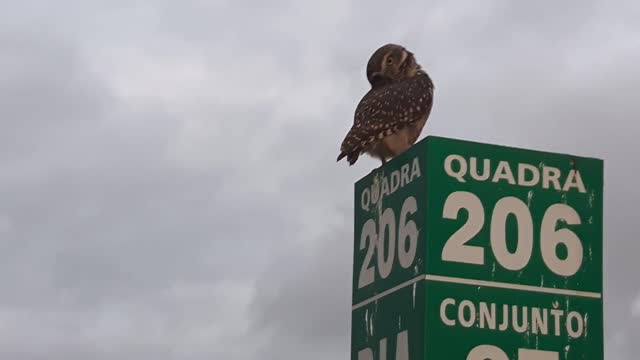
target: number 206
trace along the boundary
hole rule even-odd
[[[530,261],[533,248],[533,223],[531,213],[528,206],[521,200],[515,197],[507,196],[497,201],[492,213],[490,223],[490,246],[498,263],[506,269],[517,271],[523,269]],[[581,241],[575,233],[565,228],[556,230],[557,221],[563,220],[570,225],[577,225],[581,223],[578,213],[571,207],[565,204],[557,203],[548,207],[543,216],[540,231],[540,248],[543,261],[552,272],[562,276],[572,276],[580,269],[583,259],[583,247]],[[483,265],[484,261],[484,247],[465,244],[480,232],[485,222],[485,213],[481,201],[475,194],[464,191],[457,191],[450,194],[445,201],[442,216],[447,219],[457,219],[460,209],[466,209],[468,213],[468,219],[459,229],[454,232],[444,245],[442,253],[442,260],[447,261]],[[506,238],[506,220],[510,214],[514,215],[518,225],[516,250],[512,253],[507,249]],[[565,259],[560,259],[556,253],[556,249],[559,244],[564,244],[567,250],[567,255]]]
[[[417,202],[415,197],[409,196],[404,201],[400,213],[400,218],[398,226],[396,231],[396,220],[395,213],[392,208],[386,208],[382,213],[379,220],[380,230],[376,229],[376,222],[372,219],[368,219],[363,226],[360,239],[360,250],[363,250],[367,244],[367,239],[369,240],[366,254],[360,271],[358,283],[358,289],[373,283],[376,271],[370,264],[376,248],[378,273],[383,280],[390,275],[395,259],[397,245],[397,255],[399,263],[403,268],[407,268],[413,264],[416,256],[418,236],[418,230],[415,221],[406,218],[410,214],[414,214],[417,210]],[[384,256],[384,252],[385,242],[387,246],[387,257]],[[387,227],[389,235],[388,239],[384,237]]]

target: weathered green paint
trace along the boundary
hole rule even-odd
[[[380,356],[380,351],[385,351],[385,346],[380,346],[381,339],[386,345],[386,360],[395,359],[398,335],[406,331],[408,352],[414,360],[421,357],[415,357],[424,353],[425,337],[425,282],[420,281],[392,293],[379,301],[375,301],[354,310],[352,314],[353,325],[351,330],[353,359],[357,359],[357,351],[370,348],[374,359],[385,359]]]
[[[475,287],[441,282],[426,282],[426,301],[424,305],[427,310],[426,320],[423,324],[427,333],[426,339],[427,357],[411,357],[411,359],[465,359],[472,348],[481,344],[491,344],[504,350],[510,359],[517,359],[516,354],[519,348],[559,351],[559,359],[568,360],[603,360],[602,304],[599,299],[576,298],[568,296],[483,287],[479,289]],[[484,302],[490,310],[495,303],[496,325],[492,330],[485,321],[481,329],[479,314],[474,325],[468,328],[462,326],[456,316],[460,305],[463,300],[470,301],[479,313],[479,303]],[[566,321],[568,312],[575,312],[587,318],[587,332],[575,339],[568,334],[566,328]],[[541,333],[541,329],[531,323],[531,313],[533,308],[539,309],[539,314],[547,314],[547,335]],[[446,317],[456,321],[455,326],[447,326],[440,318],[440,307],[444,299],[455,299],[455,305],[446,307]],[[525,306],[529,325],[524,332],[516,331],[513,325],[513,305],[516,305],[517,325],[522,324],[522,313]],[[555,319],[550,310],[562,311],[562,315],[557,313],[560,327],[556,327]],[[501,326],[504,322],[504,306],[507,306],[507,327]],[[572,324],[577,327],[577,320],[572,317]],[[392,309],[396,306],[389,303],[386,308]],[[561,336],[555,335],[558,330]]]
[[[427,218],[418,215],[425,212],[419,206],[426,206],[426,157],[415,157],[415,151],[409,151],[394,159],[381,169],[370,174],[356,183],[355,188],[355,236],[354,249],[355,253],[354,262],[353,297],[354,303],[362,301],[413,278],[419,274],[424,274],[424,258],[420,255],[425,253],[424,226]],[[396,236],[399,229],[401,210],[405,200],[411,197],[415,198],[418,208],[416,213],[407,216],[407,219],[416,223],[419,239],[417,243],[416,260],[406,269],[399,264],[397,248],[395,251],[392,270],[388,277],[382,278],[378,269],[377,253],[372,258],[370,264],[374,269],[374,284],[358,289],[358,275],[366,257],[366,247],[360,251],[362,229],[366,221],[370,219],[374,219],[378,232],[380,225],[379,217],[385,209],[392,209],[394,212]],[[386,178],[389,185],[389,192],[394,191],[388,195],[372,195],[368,211],[362,209],[363,193],[379,193]],[[394,189],[391,178],[395,179],[399,175],[401,185]],[[414,170],[412,179],[411,175],[416,163],[412,159],[418,159],[419,173]],[[385,232],[388,239],[389,228],[385,228]],[[383,253],[387,256],[387,250]],[[369,244],[367,239],[367,248]]]
[[[428,155],[428,191],[428,223],[432,224],[426,233],[428,248],[428,273],[521,284],[598,292],[602,292],[602,161],[594,159],[454,140],[435,137],[427,138],[425,150]],[[521,271],[511,271],[503,268],[497,263],[491,251],[485,250],[486,266],[446,262],[442,261],[440,257],[444,242],[467,220],[465,215],[456,220],[442,219],[442,209],[446,197],[454,191],[469,191],[478,196],[484,208],[485,225],[468,244],[482,246],[488,250],[491,212],[498,200],[507,196],[514,196],[528,204],[533,219],[534,245],[530,263]],[[507,161],[512,169],[517,169],[518,163],[559,168],[564,176],[574,167],[579,170],[587,193],[558,191],[551,189],[544,189],[540,186],[526,187],[510,185],[502,181],[495,183],[488,181],[481,182],[468,179],[466,183],[461,183],[447,175],[443,169],[444,159],[451,154],[457,154],[466,158],[475,157],[479,159],[491,159],[492,175],[500,160]],[[584,263],[577,275],[569,277],[563,277],[555,274],[546,267],[540,254],[540,225],[546,209],[553,203],[566,203],[579,213],[583,224],[568,226],[581,238],[584,249]],[[507,238],[512,250],[516,245],[515,220],[507,223]]]
[[[408,359],[465,359],[476,345],[496,345],[511,359],[517,359],[518,349],[538,349],[557,352],[558,359],[603,359],[602,276],[602,241],[603,161],[596,159],[471,142],[430,136],[418,143],[408,151],[367,175],[355,184],[355,207],[352,333],[352,359],[358,359],[358,352],[364,349],[361,359],[395,359],[397,335],[408,329]],[[484,249],[451,251],[448,259],[443,254],[444,243],[470,219],[467,209],[460,209],[447,219],[442,215],[447,199],[454,192],[466,192],[466,197],[459,205],[479,204],[481,211],[474,213],[478,227],[466,245]],[[525,306],[529,315],[527,329],[514,329],[511,323],[505,328],[491,329],[480,310],[481,303],[495,305],[498,324],[502,322],[504,306],[516,306],[519,315]],[[362,236],[367,225],[374,240],[380,231],[381,219],[386,219],[395,234],[396,246],[389,248],[389,227],[384,232],[384,259],[393,251],[392,265],[379,264],[377,248],[367,260],[370,237]],[[567,228],[578,237],[582,248],[579,267],[552,261],[556,257],[561,260],[580,249],[575,243],[571,248],[548,246],[546,258],[542,256],[543,242],[548,245],[572,236],[555,232]],[[575,316],[580,315],[583,329],[575,339],[568,334],[563,321],[558,336],[551,310],[556,314],[572,312],[575,328],[579,325]],[[496,223],[494,235],[490,232],[494,208],[506,198],[513,198],[501,209],[507,212],[517,210],[523,222],[517,225],[513,214]],[[518,185],[518,164],[528,164],[525,180],[530,179],[532,168],[539,169],[540,183],[533,185]],[[465,306],[473,305],[476,312],[473,324],[462,325],[458,320],[457,306],[466,299]],[[565,217],[575,210],[581,224],[569,225],[552,217],[548,209],[558,203],[558,214]],[[498,167],[509,164],[517,184],[510,184],[505,180],[491,181]],[[464,159],[468,167],[466,176],[450,176],[459,171],[460,161],[454,161],[448,175],[445,169],[446,158],[451,155]],[[473,180],[471,157],[476,161],[479,177],[483,175],[484,159],[489,159],[491,171],[487,181]],[[561,188],[571,170],[580,175],[581,182],[574,176],[571,189],[553,189],[553,180],[557,169]],[[497,257],[491,245],[491,236],[496,240],[501,231],[505,233],[506,254]],[[546,335],[532,325],[531,311],[547,316]],[[445,316],[456,321],[454,326],[446,325],[440,311],[444,298],[456,303],[446,306]],[[368,266],[373,269],[373,282],[360,286],[360,281],[369,279],[360,272]],[[401,218],[403,206],[416,205],[416,212]],[[542,186],[544,167],[552,168],[546,178],[552,180],[546,188]],[[380,339],[386,344],[387,357],[379,357]],[[531,247],[523,247],[527,234],[531,234]],[[515,259],[512,254],[517,248],[525,255]],[[546,212],[548,224],[543,235],[542,224]],[[548,360],[542,356],[519,360]],[[415,253],[408,250],[414,238]],[[561,290],[571,290],[581,293],[568,293]],[[522,234],[518,241],[518,228]]]

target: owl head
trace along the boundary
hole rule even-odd
[[[414,76],[421,66],[416,62],[414,54],[402,46],[395,44],[386,44],[377,49],[371,56],[368,62],[366,72],[367,78],[372,86],[377,86]]]

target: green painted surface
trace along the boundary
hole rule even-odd
[[[435,359],[502,360],[603,359],[602,276],[602,242],[603,164],[601,160],[428,136],[407,152],[364,177],[355,184],[355,207],[352,336],[352,359]],[[527,314],[524,329],[509,321],[500,328],[506,305],[510,313]],[[488,316],[495,315],[496,329],[492,329]],[[387,357],[379,353],[381,345]],[[567,330],[567,313],[571,319]],[[463,312],[457,312],[462,303]]]
[[[388,163],[382,169],[374,171],[355,184],[355,230],[354,253],[353,302],[357,303],[424,273],[425,235],[424,228],[426,220],[424,216],[426,208],[426,157],[416,157],[416,150],[425,149],[426,144],[422,143]],[[384,252],[374,251],[376,240],[384,231]],[[395,240],[394,245],[389,249],[389,240]],[[371,283],[366,279],[374,279]],[[390,219],[384,222],[380,219]],[[406,210],[403,214],[403,206]],[[410,207],[414,204],[415,208]]]
[[[429,257],[427,273],[521,284],[598,292],[602,290],[602,161],[572,156],[430,137],[427,141],[428,165],[428,215],[429,231],[426,231]],[[526,214],[532,218],[533,246],[529,262],[521,270],[513,271],[502,267],[489,247],[492,212],[497,202],[506,197],[516,197],[529,209]],[[581,225],[558,224],[559,228],[569,228],[577,234],[583,245],[581,267],[575,275],[566,277],[556,274],[545,265],[541,255],[541,225],[543,217],[551,204],[566,204],[576,211],[580,218]],[[484,265],[442,261],[442,249],[448,238],[468,220],[468,212],[461,210],[458,220],[442,219],[442,213],[446,198],[456,191],[465,191],[476,195],[483,207],[484,224],[477,234],[466,244],[484,248]],[[534,186],[522,186],[509,184],[507,180],[491,181],[501,160],[506,161],[517,181],[519,164],[529,164],[539,169],[543,166],[559,169],[560,175],[558,183],[563,186],[572,168],[579,170],[585,193],[573,186],[567,191],[556,190],[550,180],[548,188],[544,189],[542,181]],[[469,174],[463,177],[464,184],[446,174],[444,167],[445,159],[451,154],[462,156],[469,165]],[[482,174],[484,159],[489,159],[491,169],[489,179],[485,181],[474,180],[471,174],[471,157],[476,157],[478,173]],[[514,251],[518,241],[516,223],[511,215],[506,224],[507,248]],[[566,257],[566,248],[559,246],[557,255]]]
[[[518,359],[517,352],[519,348],[559,352],[559,360],[603,359],[602,309],[600,300],[587,298],[574,298],[570,296],[548,294],[484,287],[464,286],[442,282],[427,282],[426,291],[429,295],[424,304],[427,311],[425,327],[427,333],[426,339],[427,356],[423,359],[466,359],[470,351],[478,345],[489,344],[500,348],[512,359]],[[443,321],[440,311],[444,299],[451,299],[444,307],[444,317],[447,322]],[[471,310],[475,310],[475,319],[471,317]],[[386,306],[392,310],[395,306],[390,303]],[[571,332],[567,331],[568,318]],[[462,308],[462,321],[458,315]],[[418,356],[411,359],[422,359]]]
[[[362,352],[361,358],[368,359],[364,353],[369,352],[373,359],[395,359],[396,353],[411,354],[412,359],[424,358],[425,330],[425,283],[420,281],[399,290],[378,301],[372,302],[353,311],[352,316],[354,326],[352,328],[352,359],[358,359],[358,352]],[[402,340],[406,334],[406,343]]]

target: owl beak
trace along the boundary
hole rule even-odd
[[[382,77],[382,73],[380,72],[373,72],[370,77],[370,78],[372,81],[380,77]]]

